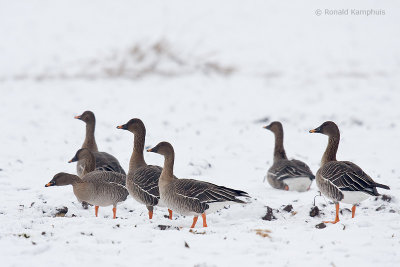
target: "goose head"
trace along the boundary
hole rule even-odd
[[[86,111],[84,112],[80,115],[73,117],[76,119],[78,119],[84,121],[86,123],[94,123],[95,121],[95,116],[93,112],[91,111]]]
[[[120,129],[127,130],[135,134],[135,133],[142,132],[145,128],[144,124],[143,123],[140,119],[136,118],[129,120],[127,123],[116,127],[118,128],[116,129]]]
[[[316,128],[309,131],[309,133],[320,133],[329,136],[336,137],[334,136],[339,136],[340,134],[338,126],[333,122],[331,121],[327,121],[323,123],[323,124]]]
[[[85,148],[82,148],[78,150],[73,158],[67,162],[70,163],[75,162],[84,159],[88,159],[92,157],[92,153],[89,149]]]
[[[268,125],[263,127],[264,128],[268,130],[269,130],[275,134],[283,131],[283,128],[281,122],[277,121],[275,121],[273,122]]]
[[[46,184],[45,187],[56,186],[63,186],[72,184],[75,176],[70,174],[61,172],[61,173],[56,174],[51,181]]]
[[[152,148],[147,150],[147,152],[151,152],[160,154],[164,156],[168,156],[169,155],[174,154],[174,150],[171,144],[167,142],[160,142],[160,143],[156,145],[156,146]]]

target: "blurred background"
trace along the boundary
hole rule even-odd
[[[278,1],[266,0],[139,1],[129,0],[0,0],[0,235],[0,251],[7,266],[43,266],[43,262],[59,265],[127,265],[134,254],[136,265],[158,266],[160,262],[173,266],[234,266],[246,259],[248,265],[299,266],[345,266],[356,264],[366,266],[393,266],[400,258],[399,251],[400,207],[396,198],[400,193],[399,137],[400,107],[400,0],[335,0]],[[175,172],[176,176],[199,179],[247,191],[254,199],[246,209],[239,205],[207,217],[210,227],[204,235],[196,235],[186,230],[178,231],[174,228],[189,225],[191,219],[181,217],[171,222],[164,218],[164,209],[155,213],[154,223],[148,221],[145,207],[130,199],[118,207],[118,224],[109,218],[111,209],[102,209],[102,218],[94,218],[92,210],[82,210],[70,188],[43,188],[60,171],[76,173],[76,165],[67,163],[83,143],[85,128],[83,123],[72,118],[86,110],[96,113],[96,139],[99,150],[114,154],[127,172],[133,139],[132,134],[115,128],[135,117],[143,119],[147,129],[146,148],[163,141],[171,141],[176,151]],[[316,200],[322,215],[311,218],[309,213],[318,190],[314,182],[309,192],[284,194],[261,182],[272,163],[273,135],[261,127],[275,120],[283,121],[287,156],[305,161],[316,173],[327,142],[326,136],[308,134],[326,120],[333,120],[339,125],[342,136],[337,159],[354,161],[379,183],[391,185],[391,203],[373,197],[359,205],[354,221],[345,210],[342,223],[320,230],[314,226],[334,215],[334,207],[321,198]],[[261,220],[268,206],[278,210],[290,203],[296,212],[293,216],[281,210],[274,222]],[[144,153],[147,163],[163,165],[162,157],[153,153]],[[69,210],[65,218],[54,218],[50,213],[60,206],[67,206]],[[254,229],[271,229],[271,239],[257,236]],[[172,224],[172,231],[159,231],[158,224]],[[370,14],[353,15],[351,10],[375,11]],[[344,8],[349,14],[339,15]]]
[[[33,80],[37,81],[75,79],[142,79],[149,76],[176,77],[196,74],[225,76],[246,75],[272,82],[290,79],[298,86],[312,82],[319,78],[326,78],[330,82],[345,79],[363,80],[368,79],[391,78],[399,66],[399,48],[400,41],[398,37],[399,1],[308,1],[304,2],[290,1],[279,3],[272,1],[197,1],[145,1],[76,1],[48,1],[44,0],[28,1],[12,1],[0,0],[0,81]],[[385,10],[384,15],[316,15],[317,10],[364,9]]]

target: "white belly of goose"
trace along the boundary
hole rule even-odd
[[[289,191],[293,191],[304,192],[308,190],[309,190],[312,180],[308,177],[298,177],[294,178],[288,178],[282,181],[289,187]]]
[[[371,195],[368,194],[360,191],[340,191],[342,192],[344,197],[343,198],[343,199],[339,201],[348,204],[357,204],[365,200],[371,196]]]

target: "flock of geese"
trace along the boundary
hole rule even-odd
[[[94,113],[86,110],[82,115],[74,117],[86,123],[86,135],[83,145],[69,162],[77,162],[77,175],[62,172],[55,175],[51,181],[45,187],[72,185],[74,194],[83,205],[95,205],[95,214],[97,218],[99,206],[113,206],[113,218],[116,218],[117,204],[126,200],[128,195],[147,207],[149,219],[152,219],[154,206],[167,207],[170,220],[174,211],[183,215],[194,216],[191,228],[195,227],[198,218],[201,214],[203,222],[203,227],[207,227],[206,215],[214,212],[228,205],[236,203],[247,203],[242,199],[251,197],[247,192],[192,179],[182,179],[175,176],[173,170],[175,153],[172,145],[167,142],[161,142],[147,151],[157,153],[164,157],[164,167],[148,165],[144,159],[143,151],[145,143],[146,129],[142,121],[136,118],[132,119],[123,125],[117,126],[118,129],[127,130],[134,134],[133,152],[130,159],[128,175],[115,157],[105,152],[99,152],[95,139],[95,126],[96,122]],[[270,185],[274,188],[283,190],[303,192],[309,190],[314,178],[321,193],[333,201],[336,206],[336,215],[335,220],[328,223],[337,223],[339,219],[339,202],[353,204],[352,217],[354,217],[356,205],[370,196],[378,196],[377,188],[390,189],[385,185],[377,183],[354,163],[346,161],[336,161],[336,155],[340,139],[340,132],[335,122],[327,121],[309,133],[320,133],[329,136],[328,145],[321,161],[321,166],[315,177],[307,164],[301,161],[287,158],[283,144],[283,128],[281,122],[273,122],[265,128],[273,132],[275,136],[275,143],[273,164],[268,171],[266,178]]]

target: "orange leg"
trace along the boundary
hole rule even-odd
[[[98,217],[98,212],[99,206],[95,206],[95,216]]]
[[[206,219],[206,215],[204,212],[202,215],[203,223],[203,227],[207,227]]]
[[[336,214],[335,221],[324,221],[324,223],[328,223],[337,224],[335,223],[339,222],[339,203],[336,203]]]
[[[284,190],[289,191],[289,187],[286,185],[285,184]]]
[[[172,212],[173,214],[172,210],[168,209],[169,215],[169,219],[172,220]]]
[[[149,217],[149,219],[152,219],[153,215],[153,211],[149,211],[148,213]]]
[[[194,216],[193,221],[191,228],[194,228],[198,219],[198,216]]]
[[[355,216],[356,207],[355,204],[352,208],[352,218],[356,217]]]
[[[112,211],[113,209],[113,219],[116,219],[116,207],[113,207]]]

